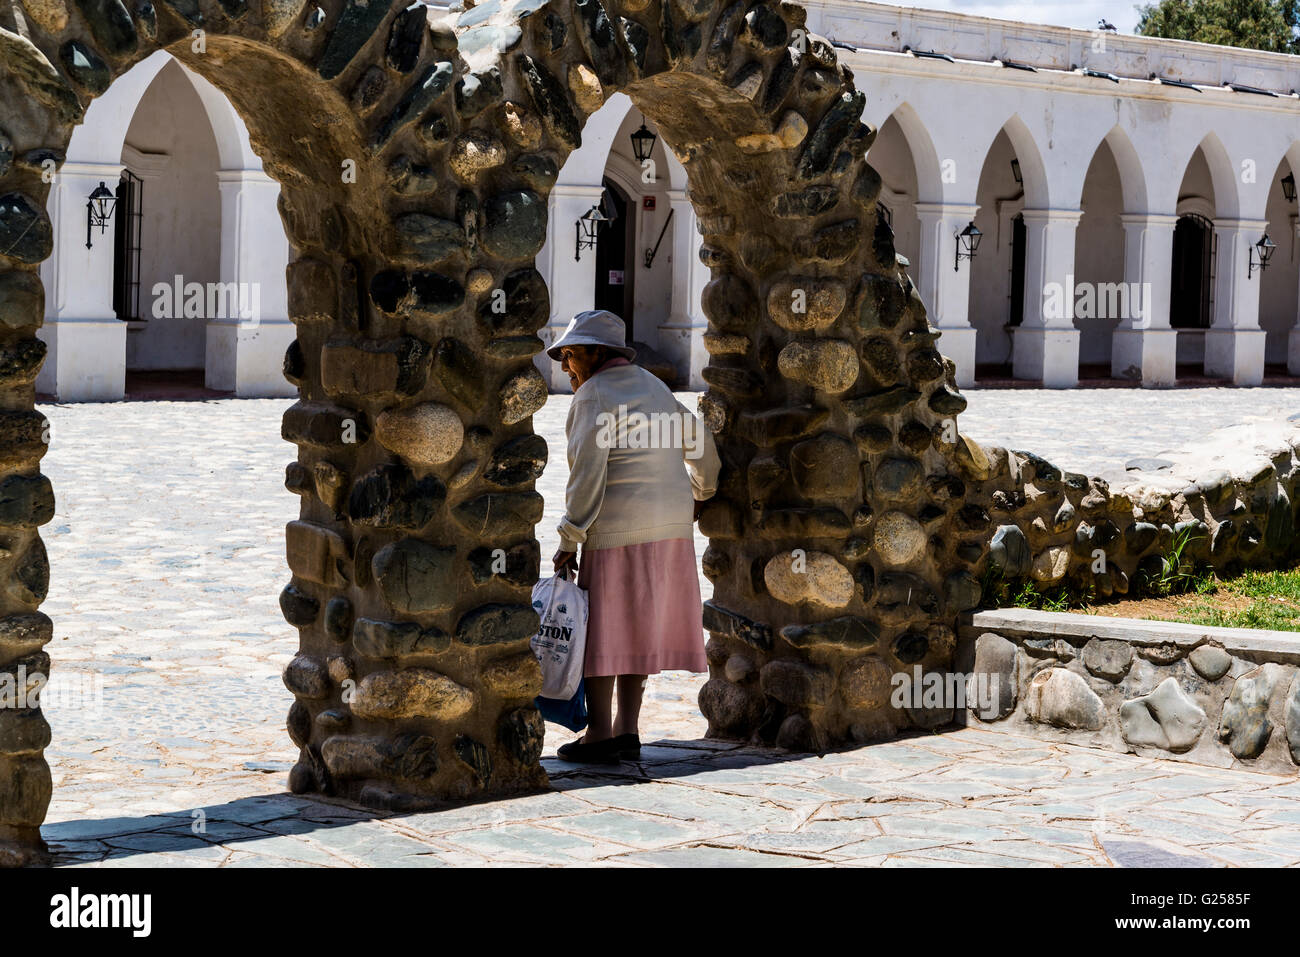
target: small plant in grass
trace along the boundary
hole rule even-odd
[[[1185,527],[1175,534],[1166,552],[1160,556],[1160,570],[1156,575],[1145,574],[1141,583],[1142,590],[1154,596],[1163,597],[1190,592],[1205,594],[1215,590],[1215,579],[1212,570],[1203,563],[1197,562],[1192,553],[1192,546],[1203,538],[1193,527]]]

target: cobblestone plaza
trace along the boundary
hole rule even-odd
[[[297,500],[282,484],[292,449],[278,437],[285,400],[42,406],[52,425],[52,447],[42,465],[59,497],[56,518],[46,529],[52,576],[46,612],[54,619],[53,672],[65,685],[90,690],[89,701],[49,702],[55,794],[43,833],[60,862],[115,866],[297,864],[334,866],[545,863],[809,865],[824,862],[918,866],[952,864],[1279,865],[1300,862],[1300,785],[1292,778],[1204,768],[1048,744],[972,728],[818,756],[798,756],[703,740],[705,724],[694,701],[705,676],[671,674],[653,678],[642,720],[643,761],[592,772],[544,758],[555,791],[435,813],[393,815],[286,795],[285,781],[296,752],[283,731],[290,696],[279,678],[297,643],[277,608],[275,584],[287,580],[282,527],[296,515]],[[980,443],[1034,449],[1061,467],[1108,475],[1133,457],[1186,446],[1223,425],[1275,420],[1300,410],[1300,390],[973,391],[963,427]],[[563,427],[568,398],[554,395],[534,421],[552,452],[539,486],[547,505],[538,533],[544,559],[554,551],[565,478]],[[548,725],[547,756],[572,735]]]

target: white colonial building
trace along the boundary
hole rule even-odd
[[[885,180],[881,203],[963,385],[1011,377],[1067,388],[1084,379],[1115,377],[1158,388],[1205,377],[1250,386],[1270,375],[1300,375],[1300,237],[1294,183],[1300,157],[1300,57],[1009,22],[849,0],[806,0],[810,30],[834,41],[867,96],[864,120],[880,131],[869,158]],[[265,175],[234,109],[216,89],[161,52],[138,66],[90,107],[49,201],[58,239],[56,253],[43,267],[49,291],[44,337],[51,351],[37,388],[64,401],[121,399],[130,375],[167,370],[241,397],[290,394],[279,365],[293,334],[285,303],[284,270],[289,253],[276,208],[277,185]],[[633,136],[645,120],[626,96],[617,94],[590,119],[551,196],[550,236],[538,263],[552,290],[550,341],[577,311],[598,306],[622,313],[636,340],[674,364],[683,387],[702,388],[705,325],[698,298],[707,278],[682,167],[657,139],[648,166],[634,158]],[[86,198],[103,181],[120,196],[114,225],[86,239]],[[247,308],[197,309],[185,319],[186,290],[221,294],[259,289],[252,322]],[[594,249],[578,249],[578,220],[595,206],[609,218]],[[543,356],[538,363],[558,392],[568,384]],[[971,226],[981,234],[972,259],[967,253]]]

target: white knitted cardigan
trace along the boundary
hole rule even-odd
[[[655,375],[633,364],[616,364],[603,368],[580,386],[573,398],[566,424],[567,454],[570,471],[566,494],[566,514],[559,527],[562,550],[575,551],[580,543],[589,551],[694,536],[693,503],[713,497],[721,464],[712,435]]]

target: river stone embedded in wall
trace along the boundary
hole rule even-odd
[[[530,190],[507,190],[490,198],[484,206],[481,242],[484,249],[492,255],[502,259],[516,261],[531,260],[542,249],[546,236],[547,204],[538,194]]]
[[[820,329],[833,323],[844,310],[848,300],[848,293],[843,283],[831,280],[808,278],[781,280],[773,285],[767,300],[768,312],[773,322],[790,331],[804,331]]]
[[[854,443],[840,436],[826,434],[798,444],[790,452],[790,474],[801,493],[810,498],[835,498],[857,493],[859,454]],[[755,462],[771,462],[771,467],[761,473],[752,462],[748,474],[751,495],[760,500],[784,478],[784,466],[771,457],[756,457]],[[770,486],[765,487],[764,476],[770,477]]]
[[[316,700],[328,697],[331,685],[326,664],[317,657],[298,653],[286,666],[282,674],[282,679],[287,689],[298,697]]]
[[[1267,714],[1272,693],[1279,677],[1280,667],[1273,664],[1265,664],[1238,677],[1224,706],[1219,731],[1219,740],[1226,742],[1232,753],[1239,759],[1257,758],[1266,748],[1273,726]]]
[[[1069,569],[1070,551],[1068,547],[1058,546],[1049,548],[1040,553],[1033,563],[1031,574],[1034,580],[1044,583],[1053,584],[1063,579]]]
[[[464,425],[454,410],[442,404],[430,402],[399,410],[390,410],[381,414],[376,421],[376,438],[387,448],[413,464],[431,466],[444,464],[454,458],[460,452],[464,436]]]
[[[988,562],[990,569],[1001,573],[1004,578],[1011,579],[1021,578],[1030,572],[1033,562],[1033,557],[1023,531],[1017,525],[1002,525],[996,531],[990,545]]]
[[[778,372],[787,379],[809,385],[818,390],[831,394],[840,394],[851,388],[858,379],[859,361],[853,346],[840,340],[819,340],[814,342],[791,342],[782,349],[778,356]]]
[[[777,555],[765,565],[764,580],[769,593],[776,599],[790,605],[805,603],[830,608],[843,608],[853,599],[854,581],[847,568],[832,556],[821,552],[807,552],[801,562],[789,553]]]
[[[22,0],[22,4],[31,18],[45,30],[52,34],[58,34],[67,26],[69,17],[67,6],[63,0]]]
[[[544,406],[548,393],[546,381],[535,367],[531,367],[527,370],[513,377],[502,386],[500,393],[501,420],[503,425],[510,426],[527,419]]]
[[[791,659],[778,659],[769,663],[760,670],[760,685],[762,693],[792,708],[815,707],[821,706],[828,698],[833,688],[832,675],[824,669]]]
[[[458,583],[454,565],[456,553],[455,548],[440,548],[418,539],[405,539],[389,544],[376,553],[372,560],[373,575],[387,602],[397,611],[406,615],[450,610],[455,603],[458,593]]]
[[[1120,730],[1124,740],[1135,747],[1153,747],[1177,753],[1185,752],[1194,747],[1207,723],[1206,712],[1185,692],[1173,676],[1166,678],[1152,693],[1124,702],[1119,711]]]
[[[1118,640],[1102,639],[1093,637],[1084,647],[1082,658],[1084,664],[1090,673],[1114,682],[1121,680],[1128,673],[1133,661],[1133,649],[1128,642]]]
[[[30,264],[39,263],[51,254],[53,247],[53,228],[45,209],[25,195],[16,192],[0,196],[0,254],[16,261]]]
[[[850,707],[872,710],[882,707],[889,699],[892,688],[892,671],[882,658],[875,654],[849,662],[840,676],[839,685],[840,693]]]
[[[1228,673],[1233,661],[1232,656],[1223,649],[1212,645],[1204,645],[1193,650],[1187,657],[1196,672],[1208,681],[1217,681]]]
[[[1082,677],[1063,668],[1054,668],[1039,673],[1032,681],[1025,696],[1025,711],[1031,721],[1074,730],[1098,730],[1104,725],[1105,707],[1099,696],[1092,691]]]
[[[1168,666],[1184,656],[1185,651],[1184,647],[1175,642],[1163,642],[1155,645],[1140,645],[1135,650],[1137,655],[1150,661],[1159,666]]]
[[[758,723],[763,713],[764,700],[762,696],[723,678],[712,678],[702,687],[698,697],[698,702],[701,712],[709,721],[711,730],[719,733],[746,734]]]
[[[1022,641],[1021,648],[1028,657],[1036,659],[1055,659],[1065,663],[1074,660],[1078,653],[1076,647],[1068,641],[1062,638],[1027,638]]]
[[[884,563],[896,567],[904,567],[918,560],[924,555],[927,542],[925,531],[917,521],[905,513],[894,511],[881,516],[877,522],[873,541],[875,550]]]
[[[1300,765],[1300,673],[1297,673],[1289,688],[1285,713],[1285,727],[1289,749],[1294,762]]]
[[[1015,643],[995,633],[988,632],[980,635],[973,645],[973,659],[957,661],[957,668],[968,672],[967,689],[967,708],[982,720],[989,721],[1005,717],[1014,710],[1018,695],[1016,659],[1017,648]],[[978,694],[980,681],[985,682],[987,687],[995,693],[993,712],[980,710],[981,703]]]
[[[366,676],[357,687],[351,706],[354,713],[364,719],[388,719],[421,717],[449,721],[463,717],[473,708],[475,697],[472,691],[463,687],[445,676],[428,669],[408,668],[398,671],[379,671]]]
[[[501,165],[506,159],[506,149],[499,139],[481,130],[471,130],[454,139],[447,162],[454,174],[463,181],[473,183],[482,172]]]
[[[791,625],[783,627],[780,633],[783,639],[796,648],[831,647],[851,651],[860,651],[873,648],[879,637],[879,629],[875,622],[855,616],[846,616],[806,625]]]

